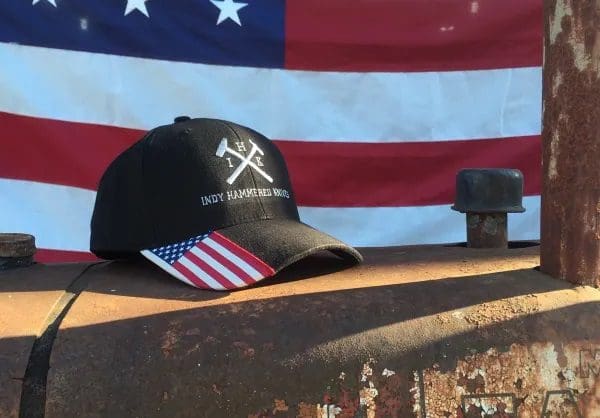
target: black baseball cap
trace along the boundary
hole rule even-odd
[[[287,266],[313,253],[327,250],[353,263],[360,263],[363,257],[356,249],[300,221],[284,157],[274,143],[253,129],[226,120],[182,117],[176,118],[174,123],[155,128],[119,155],[107,168],[100,180],[91,221],[90,250],[100,258],[109,259],[127,258],[134,254],[140,254],[186,284],[204,289],[227,290],[246,287],[275,274]]]

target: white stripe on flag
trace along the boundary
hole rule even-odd
[[[273,139],[310,141],[383,142],[414,141],[438,141],[539,135],[541,131],[541,67],[466,71],[418,72],[322,72],[222,66],[174,62],[0,43],[0,92],[0,111],[38,117],[141,129],[146,130],[172,121],[173,116],[182,115],[222,118],[249,126]],[[69,68],[70,76],[64,77],[64,68]]]
[[[376,246],[438,244],[462,242],[466,241],[466,215],[449,209],[451,205],[432,205],[430,206],[401,207],[347,208],[329,208],[299,207],[300,218],[306,223],[354,246]],[[539,239],[540,229],[540,196],[530,196],[523,199],[523,204],[526,208],[526,213],[508,213],[508,236],[510,240],[530,240]]]
[[[255,269],[249,264],[244,260],[234,253],[209,237],[202,242],[205,244],[221,254],[221,255],[229,260],[234,264],[245,272],[251,277],[256,280],[263,278],[263,275]]]
[[[466,240],[466,228],[465,215],[451,210],[449,205],[406,207],[345,208],[329,208],[299,207],[299,213],[302,221],[354,246],[381,246],[415,244],[433,244],[459,242]],[[89,251],[89,226],[96,192],[81,189],[35,182],[4,179],[0,179],[0,231],[30,233],[36,236],[36,245],[40,248],[77,251]],[[509,214],[509,240],[524,240],[539,239],[540,196],[524,197],[525,214]],[[216,248],[226,257],[226,249],[208,238],[204,242]],[[261,278],[260,274],[250,266],[253,272],[252,277]]]
[[[220,290],[225,290],[226,288],[214,279],[206,272],[200,268],[200,267],[184,256],[177,261],[187,268],[195,275],[208,285],[210,288]]]
[[[214,269],[225,277],[237,287],[243,287],[248,285],[235,274],[204,251],[196,246],[193,246],[190,251],[205,262]]]
[[[153,253],[149,250],[142,250],[141,254],[168,273],[187,284],[195,287],[196,285],[194,284],[182,274],[174,268],[168,263]]]
[[[95,192],[80,188],[27,181],[0,178],[0,232],[17,232],[34,234],[37,247],[58,250],[89,251],[90,224],[95,198]]]

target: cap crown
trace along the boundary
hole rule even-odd
[[[238,224],[265,219],[299,219],[284,158],[274,143],[261,134],[249,128],[227,121],[203,118],[193,119],[178,118],[178,122],[152,129],[144,137],[122,153],[111,163],[100,180],[91,225],[91,251],[104,258],[115,258],[127,253],[177,242],[199,234]]]

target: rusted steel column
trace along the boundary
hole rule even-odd
[[[600,3],[589,1],[555,0],[544,2],[543,127],[542,135],[543,153],[543,179],[541,217],[541,269],[550,275],[576,283],[600,287],[600,81],[599,76],[600,54]]]
[[[467,248],[508,248],[507,213],[525,211],[522,205],[523,185],[523,175],[519,170],[490,168],[487,169],[464,169],[458,172],[456,179],[456,187],[455,202],[452,209],[466,214],[467,226]]]
[[[35,239],[32,235],[16,233],[0,233],[0,270],[5,270],[11,268],[31,265],[33,262],[33,256],[36,252],[35,243]]]

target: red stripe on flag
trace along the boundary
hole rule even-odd
[[[285,67],[292,69],[352,71],[434,71],[483,69],[540,66],[542,62],[542,2],[538,0],[507,0],[499,1],[465,0],[288,0],[286,4],[286,38]]]
[[[17,179],[31,180],[80,187],[95,190],[102,174],[106,168],[115,157],[142,136],[143,132],[131,129],[29,117],[0,112],[0,123],[2,139],[2,152],[0,152],[0,176]]]
[[[308,143],[297,141],[283,141],[276,143],[285,156],[298,204],[306,206],[354,207],[395,206],[415,206],[451,203],[454,199],[456,173],[462,168],[516,168],[524,173],[524,191],[526,195],[538,195],[541,189],[541,142],[539,136],[526,137],[479,140],[409,143],[381,143],[377,144],[347,143]]]
[[[199,268],[205,272],[209,276],[220,284],[227,289],[236,289],[237,286],[216,270],[195,254],[189,251],[183,255]]]
[[[199,288],[204,289],[213,289],[208,285],[185,266],[178,261],[176,261],[172,266],[186,278]]]
[[[513,138],[401,143],[360,143],[275,141],[285,157],[289,170],[297,204],[307,206],[330,207],[414,206],[452,203],[454,196],[456,172],[462,168],[475,167],[519,168],[525,176],[525,195],[539,195],[541,190],[541,144],[539,136]],[[142,131],[17,116],[0,112],[0,125],[3,129],[2,150],[0,154],[0,177],[30,180],[93,189],[107,166],[119,153],[142,136]]]
[[[204,243],[202,242],[197,244],[197,247],[212,257],[218,262],[230,271],[247,284],[250,285],[254,284],[256,281],[240,268],[230,260],[226,258],[220,253]]]
[[[274,269],[250,252],[217,232],[213,232],[209,237],[245,261],[261,274],[263,278],[274,274],[275,273]]]
[[[100,259],[93,254],[89,252],[57,250],[38,248],[34,256],[34,261],[41,263],[52,263],[75,262],[84,262],[105,261]]]

